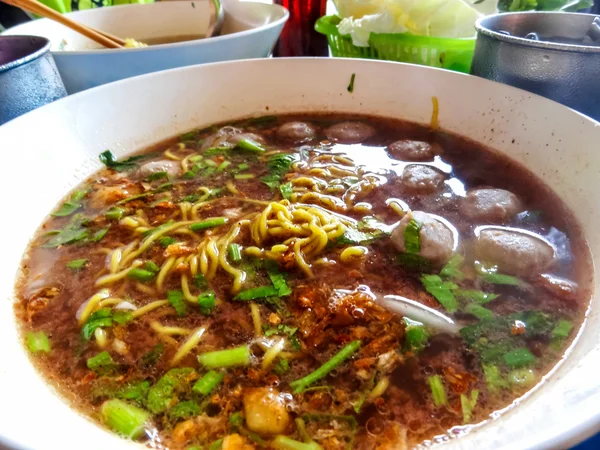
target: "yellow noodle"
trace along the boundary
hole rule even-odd
[[[188,171],[189,169],[189,159],[193,156],[198,155],[195,153],[191,153],[182,159],[181,162],[182,172],[184,173]]]
[[[175,365],[184,357],[199,343],[203,336],[206,331],[206,328],[202,327],[194,331],[184,343],[179,348],[174,356],[171,361],[171,365]]]
[[[111,253],[113,250],[109,248],[99,248],[94,250],[93,249],[93,253],[99,254],[103,254],[107,255]]]
[[[107,333],[104,329],[100,328],[96,328],[94,331],[94,336],[96,340],[97,345],[102,349],[106,348],[108,344],[108,338]]]
[[[117,305],[123,302],[122,298],[111,297],[105,299],[98,302],[97,306],[100,308]]]
[[[228,273],[233,276],[234,280],[231,291],[236,294],[241,288],[242,284],[245,280],[246,276],[245,272],[230,265],[227,259],[227,249],[231,242],[233,242],[240,232],[240,223],[234,225],[230,232],[222,239],[218,248],[218,261],[221,267]]]
[[[152,321],[149,326],[155,331],[160,334],[171,336],[176,335],[189,335],[192,331],[192,330],[180,327],[163,326],[158,321]]]
[[[262,327],[260,311],[259,306],[254,302],[250,302],[250,307],[253,324],[256,337],[257,336],[261,336],[262,334]]]
[[[169,300],[157,300],[137,309],[137,310],[133,311],[132,314],[133,318],[135,318],[152,311],[163,306],[165,306],[169,304]]]
[[[403,201],[399,199],[393,198],[391,198],[386,201],[387,206],[389,206],[395,212],[402,217],[407,214],[410,210],[410,207]]]
[[[368,249],[363,246],[352,246],[344,249],[340,255],[340,261],[346,263],[353,262],[363,257],[368,253]]]
[[[120,262],[122,257],[122,251],[119,247],[112,252],[110,259],[109,267],[111,268],[109,270],[112,275],[118,271]]]
[[[198,265],[199,267],[198,260],[198,255],[190,255],[188,262],[190,267],[190,271],[193,276],[196,276],[198,273]]]
[[[162,292],[165,280],[168,275],[173,267],[175,263],[176,258],[175,256],[171,256],[164,262],[157,276],[156,281],[156,286],[159,292]]]
[[[108,284],[112,284],[125,278],[130,270],[134,268],[140,267],[143,263],[143,262],[139,260],[135,260],[130,267],[126,268],[119,272],[113,274],[109,274],[101,277],[96,280],[95,285],[100,286]]]
[[[182,158],[174,154],[169,150],[166,150],[163,155],[169,159],[176,161],[180,161]]]
[[[192,205],[188,202],[180,202],[179,205],[181,211],[182,217],[183,220],[186,221],[188,220],[188,213],[190,210]]]
[[[186,274],[182,274],[181,277],[181,281],[182,291],[186,300],[191,303],[194,304],[198,304],[198,297],[193,295],[190,291],[189,289],[188,278]]]
[[[78,320],[79,324],[84,325],[88,318],[93,312],[100,301],[106,299],[110,297],[110,291],[107,289],[102,289],[97,293],[90,297],[87,301],[86,305],[83,310]]]
[[[150,286],[144,285],[144,284],[140,282],[136,282],[135,284],[135,288],[139,291],[149,295],[153,295],[156,293],[155,289]]]
[[[231,193],[235,195],[239,195],[240,193],[238,189],[236,188],[234,183],[230,180],[228,181],[227,181],[225,185],[226,187]]]
[[[285,344],[285,340],[281,338],[274,343],[266,352],[263,357],[262,363],[261,364],[261,368],[264,370],[268,369],[269,367],[274,361],[281,352]]]
[[[369,392],[367,399],[369,400],[373,400],[383,395],[389,386],[390,381],[388,377],[382,377],[378,382],[374,388]]]

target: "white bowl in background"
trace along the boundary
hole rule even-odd
[[[10,35],[36,35],[48,38],[52,44],[52,53],[68,93],[72,94],[96,86],[134,76],[162,70],[210,62],[267,57],[275,44],[289,15],[286,9],[278,5],[232,0],[224,0],[225,19],[220,35],[213,38],[131,49],[106,49],[93,41],[53,21],[46,19],[35,20],[12,28],[2,33]],[[148,38],[162,38],[170,36],[202,34],[208,28],[210,16],[209,0],[169,1],[92,9],[65,14],[80,23],[124,38],[128,37],[143,41]]]
[[[0,366],[0,442],[19,449],[122,450],[137,448],[136,444],[117,438],[75,411],[50,387],[32,365],[20,340],[13,311],[14,284],[20,259],[37,227],[66,193],[101,167],[97,154],[109,148],[119,157],[191,129],[247,116],[296,112],[336,112],[374,114],[428,124],[432,113],[432,96],[439,98],[439,122],[442,129],[474,139],[526,165],[569,205],[585,232],[595,261],[595,287],[597,292],[600,262],[600,203],[597,196],[600,191],[600,124],[559,104],[527,92],[476,77],[426,67],[385,62],[350,59],[265,59],[212,64],[176,69],[118,82],[63,99],[20,117],[0,127],[0,142],[4,143],[3,162],[7,168],[0,179],[0,191],[4,193],[2,207],[2,269],[0,273],[0,336],[3,357]],[[448,450],[505,450],[565,448],[586,438],[599,429],[600,419],[600,306],[595,295],[587,322],[564,362],[511,410],[441,447]],[[351,75],[356,74],[353,94],[346,91]]]

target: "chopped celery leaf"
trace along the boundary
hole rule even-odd
[[[457,285],[451,282],[443,281],[441,277],[437,275],[422,275],[421,280],[427,292],[434,296],[447,311],[451,313],[456,312],[457,308],[457,301],[453,293],[453,290],[458,289]]]

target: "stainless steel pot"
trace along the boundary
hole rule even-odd
[[[50,53],[50,42],[45,38],[34,36],[0,36],[0,125],[29,111],[66,96],[66,91],[53,59]]]
[[[526,12],[501,14],[484,17],[475,24],[478,34],[471,74],[521,88],[559,102],[600,121],[600,40],[596,40],[600,29],[594,21],[598,16],[585,14],[546,12]]]

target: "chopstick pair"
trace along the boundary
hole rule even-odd
[[[1,0],[6,3],[55,21],[83,35],[108,48],[122,48],[125,44],[125,40],[121,38],[81,24],[70,19],[50,8],[36,0]]]

